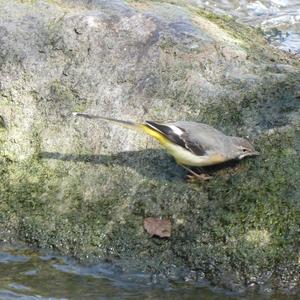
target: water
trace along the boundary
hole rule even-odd
[[[211,10],[217,13],[225,14],[233,16],[238,20],[236,21],[249,25],[259,27],[264,31],[271,44],[284,50],[290,52],[300,54],[300,0],[260,0],[262,1],[244,0],[194,0],[193,3]]]
[[[0,298],[5,300],[16,299],[28,300],[35,299],[43,300],[68,299],[143,299],[154,300],[158,299],[223,300],[235,300],[239,299],[250,300],[262,300],[266,299],[279,300],[294,300],[299,299],[297,296],[277,295],[244,295],[230,294],[224,291],[212,288],[203,282],[198,284],[186,282],[172,282],[165,280],[154,280],[152,275],[146,274],[142,274],[122,273],[119,269],[108,264],[99,264],[91,266],[84,266],[80,265],[71,259],[41,250],[36,250],[22,246],[14,247],[2,244],[0,247]]]

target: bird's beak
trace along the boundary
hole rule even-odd
[[[261,154],[257,151],[254,151],[252,152],[245,153],[239,156],[238,159],[240,160],[246,157],[257,156]]]

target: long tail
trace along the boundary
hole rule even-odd
[[[103,117],[98,115],[94,115],[85,113],[72,112],[74,116],[78,116],[90,119],[100,119],[106,121],[112,122],[123,126],[129,128],[144,132],[149,135],[158,140],[161,144],[165,144],[169,139],[165,134],[153,126],[157,123],[147,121],[144,123],[137,123],[129,121],[125,121],[111,118],[107,117]]]
[[[95,115],[84,113],[73,112],[74,117],[75,116],[78,116],[90,119],[99,119],[119,124],[125,127],[126,127],[134,129],[141,129],[142,124],[137,123],[129,121],[125,121],[111,118]]]

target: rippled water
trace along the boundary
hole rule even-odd
[[[193,2],[201,7],[205,7],[215,12],[234,16],[238,21],[249,25],[261,27],[266,34],[273,45],[287,51],[300,54],[300,0],[260,0],[262,1],[244,0],[194,0]]]
[[[262,300],[266,299],[279,300],[294,300],[299,299],[297,296],[277,295],[237,295],[225,293],[224,291],[212,289],[202,283],[198,285],[186,282],[172,282],[158,279],[154,280],[152,276],[145,274],[127,274],[119,271],[119,269],[108,264],[99,264],[92,266],[81,266],[72,259],[60,256],[41,250],[36,250],[24,247],[14,247],[7,245],[0,245],[0,299],[10,300],[11,299],[21,299],[25,300],[38,299],[47,299],[51,300],[60,299],[149,299],[147,300],[162,299],[233,300],[241,299],[250,300]]]

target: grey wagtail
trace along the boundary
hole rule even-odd
[[[248,156],[260,155],[249,142],[249,141],[243,138],[232,136],[228,136],[216,129],[208,125],[201,123],[186,121],[179,121],[171,123],[163,123],[151,121],[146,121],[143,123],[138,123],[109,118],[91,114],[74,112],[73,115],[91,119],[99,119],[120,124],[127,127],[142,131],[146,133],[159,141],[162,146],[174,157],[177,163],[192,173],[194,176],[205,180],[211,178],[198,174],[188,167],[201,167],[214,165],[232,160],[240,160]]]

